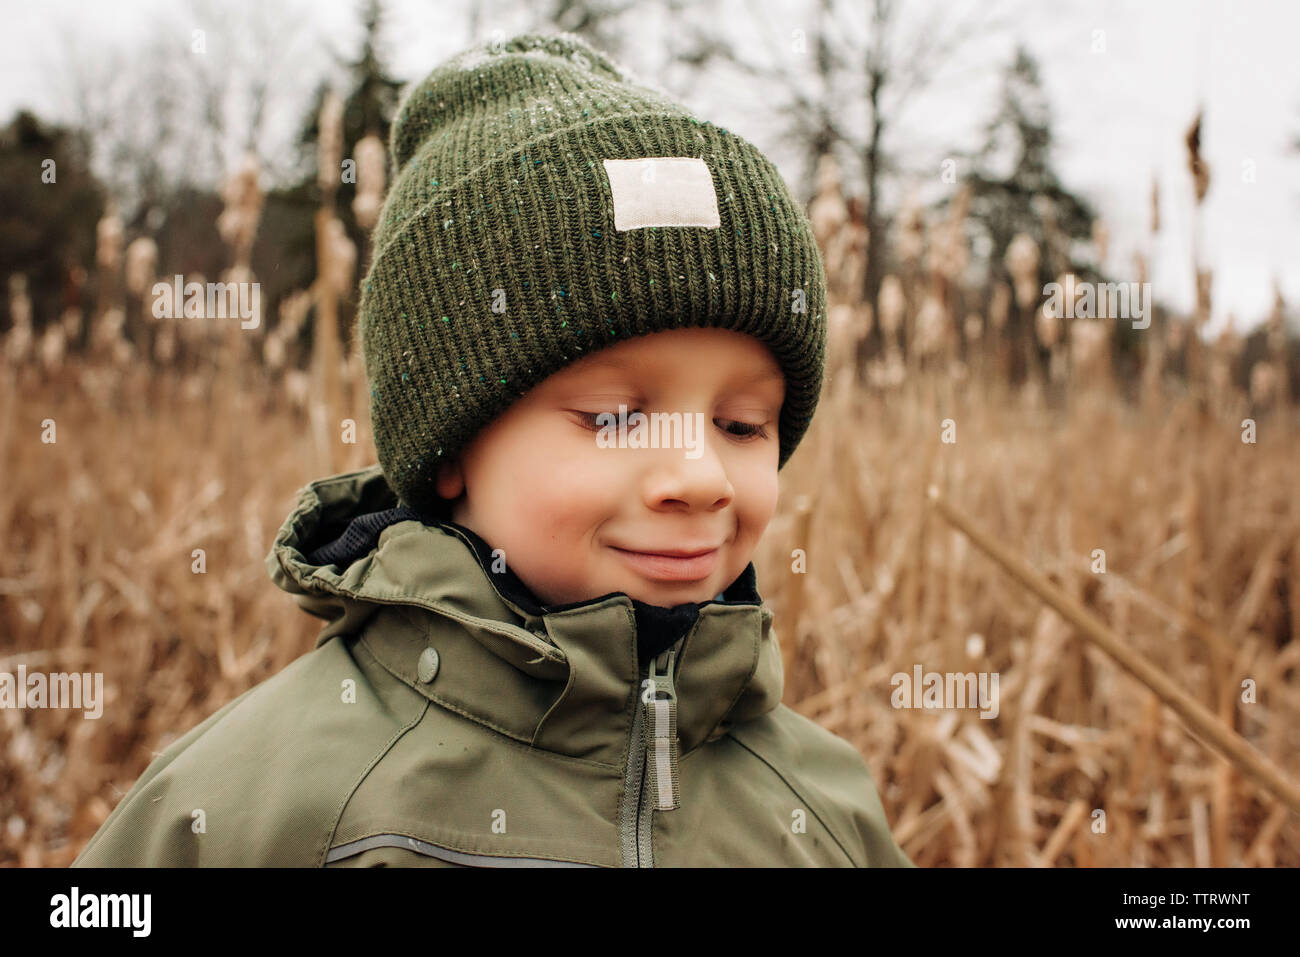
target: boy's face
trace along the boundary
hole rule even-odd
[[[439,471],[438,494],[453,501],[452,518],[504,552],[505,563],[547,605],[573,603],[620,591],[647,603],[666,606],[711,600],[743,572],[778,502],[779,419],[785,388],[781,369],[763,342],[729,330],[690,328],[664,331],[614,344],[563,368],[520,398]],[[612,413],[614,448],[597,444],[606,412]],[[645,553],[702,551],[712,549],[704,558],[656,558]],[[640,427],[648,447],[631,447],[637,410],[648,418]],[[651,413],[679,413],[681,428],[664,429]],[[627,444],[617,446],[619,404],[626,405]]]

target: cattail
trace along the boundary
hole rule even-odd
[[[1237,359],[1245,344],[1235,329],[1236,315],[1230,312],[1227,324],[1216,340],[1210,360],[1209,376],[1212,390],[1221,403],[1226,403],[1236,391],[1234,376]]]
[[[994,288],[989,309],[990,326],[998,332],[1005,328],[1008,318],[1011,300],[1011,289],[1003,282],[998,282]]]
[[[39,351],[42,364],[47,372],[57,371],[62,368],[65,355],[66,335],[62,325],[57,323],[51,323],[47,328],[41,340]]]
[[[1160,231],[1160,224],[1159,183],[1153,174],[1150,198],[1150,233],[1154,235]]]
[[[1019,307],[1025,308],[1032,304],[1039,295],[1038,279],[1039,247],[1032,237],[1024,233],[1018,233],[1009,243],[1005,257],[1005,262],[1014,282],[1016,301]]]
[[[340,219],[334,218],[329,221],[329,235],[328,239],[329,259],[322,272],[327,278],[332,288],[337,295],[345,297],[349,295],[353,279],[357,255],[355,244],[348,237],[344,226]]]
[[[1210,319],[1210,285],[1212,271],[1202,267],[1202,251],[1203,245],[1201,208],[1210,184],[1209,168],[1200,152],[1202,114],[1199,110],[1185,137],[1189,169],[1192,175],[1195,199],[1192,220],[1192,264],[1195,275],[1196,311],[1193,328],[1185,345],[1185,373],[1189,382],[1200,382],[1206,375],[1204,351],[1199,332]]]
[[[1079,311],[1078,305],[1082,294],[1082,287],[1079,283],[1077,275],[1070,270],[1056,277],[1056,283],[1063,291],[1062,304],[1067,307],[1065,314],[1058,313],[1056,318],[1064,320],[1066,315],[1078,315]],[[1100,319],[1106,308],[1105,297],[1098,297],[1094,315]]]
[[[1109,352],[1110,324],[1096,319],[1077,319],[1070,323],[1069,335],[1071,359],[1076,370],[1085,377],[1104,371],[1109,362]]]
[[[32,314],[30,298],[27,291],[28,285],[25,273],[14,273],[9,277],[8,284],[10,315],[13,326],[26,326],[30,327]]]
[[[129,364],[134,355],[134,350],[123,334],[127,313],[119,306],[113,306],[105,311],[97,320],[92,330],[92,350],[101,355],[107,357],[114,366],[121,368]]]
[[[279,322],[277,328],[284,329],[283,336],[286,343],[291,342],[297,335],[312,307],[312,296],[309,291],[301,290],[295,290],[284,297],[280,303],[279,312]]]
[[[259,164],[256,156],[250,152],[244,155],[231,175],[226,179],[222,194],[224,207],[216,222],[218,232],[222,239],[233,252],[236,265],[247,264],[256,235],[264,200],[264,196],[259,183]]]
[[[31,302],[27,292],[27,281],[24,274],[16,273],[9,277],[8,283],[10,312],[12,327],[6,339],[5,352],[8,360],[16,365],[27,363],[33,347],[33,335],[31,323]]]
[[[1273,282],[1273,305],[1266,323],[1266,340],[1270,351],[1281,352],[1285,350],[1285,318],[1286,304],[1282,294],[1280,285],[1275,275]]]
[[[1266,342],[1275,370],[1277,391],[1283,402],[1289,401],[1290,379],[1288,364],[1285,320],[1286,306],[1278,279],[1274,276],[1273,285],[1273,305],[1266,323]]]
[[[115,272],[121,262],[123,233],[123,226],[115,205],[110,203],[105,214],[97,223],[96,263],[100,270],[109,273]]]
[[[968,252],[964,229],[964,224],[969,208],[971,189],[968,183],[963,185],[950,204],[947,218],[932,231],[928,265],[932,272],[952,283],[956,283],[966,269],[968,261]]]
[[[107,310],[98,318],[92,331],[92,348],[102,353],[111,354],[116,343],[121,340],[123,327],[125,323],[125,312],[119,307],[114,307]]]
[[[866,266],[868,233],[860,215],[860,206],[855,197],[846,198],[843,192],[840,166],[831,154],[823,154],[818,163],[814,198],[808,209],[815,239],[822,250],[830,302],[855,303],[862,298]]]
[[[921,258],[924,248],[924,240],[925,226],[923,214],[910,197],[900,214],[901,232],[898,247],[900,258],[906,266],[914,266]]]
[[[182,387],[182,395],[188,402],[195,402],[204,398],[208,391],[208,378],[196,372],[184,377]]]
[[[1142,367],[1142,399],[1149,406],[1159,398],[1161,384],[1163,377],[1166,358],[1167,334],[1161,336],[1159,326],[1146,340],[1146,353]],[[1140,251],[1134,253],[1134,269],[1140,287],[1148,281],[1148,266],[1147,257]]]
[[[861,198],[851,195],[847,201],[848,219],[837,238],[840,248],[840,283],[845,295],[855,301],[862,298],[867,267],[870,236],[865,220],[865,212]],[[867,327],[869,332],[871,316],[868,310]]]
[[[124,369],[133,362],[135,354],[134,345],[119,337],[111,344],[110,357],[113,365],[119,369]]]
[[[151,238],[142,236],[135,239],[127,246],[125,258],[125,278],[128,291],[135,296],[144,296],[153,283],[158,255],[157,243]]]
[[[340,372],[345,382],[358,382],[364,379],[364,362],[360,347],[353,349],[350,354],[340,362]]]
[[[902,284],[896,276],[888,275],[882,281],[879,293],[880,328],[888,336],[894,336],[902,325],[906,305]]]
[[[80,339],[84,321],[83,311],[79,307],[71,306],[63,311],[59,321],[65,335],[65,342],[76,342]]]
[[[1261,360],[1256,362],[1252,367],[1250,375],[1250,395],[1252,403],[1261,409],[1269,407],[1272,403],[1277,392],[1277,377],[1276,370],[1272,364]]]
[[[1186,323],[1178,320],[1173,320],[1167,324],[1168,331],[1167,336],[1167,344],[1169,349],[1174,352],[1180,351],[1185,343],[1186,335]]]
[[[333,195],[338,185],[343,144],[342,124],[344,104],[340,97],[331,89],[326,93],[319,116],[318,155],[318,184],[328,195]]]
[[[161,324],[154,342],[154,357],[161,365],[169,365],[176,359],[178,339],[175,322],[168,321]]]
[[[322,191],[321,203],[314,218],[318,275],[315,290],[312,367],[318,399],[311,416],[313,436],[320,467],[336,470],[340,463],[340,450],[331,437],[328,423],[337,421],[343,407],[342,384],[338,373],[341,348],[339,337],[337,298],[345,284],[343,277],[351,272],[347,253],[338,238],[340,228],[334,213],[334,203],[338,180],[338,170],[342,144],[342,100],[330,89],[322,106],[319,122],[318,183]]]
[[[831,240],[848,221],[848,212],[842,193],[840,168],[833,156],[828,153],[822,155],[818,163],[816,178],[816,193],[809,207],[808,215],[818,244],[824,249],[829,245]]]
[[[379,137],[371,133],[360,140],[355,147],[357,174],[357,188],[353,203],[353,211],[359,225],[368,231],[376,224],[381,207],[385,183],[385,147]]]
[[[284,297],[280,302],[276,327],[268,334],[264,347],[264,360],[271,369],[277,371],[288,364],[301,328],[312,307],[313,301],[311,293],[304,290],[295,290]]]
[[[301,410],[306,408],[311,392],[310,376],[301,369],[291,369],[284,376],[283,388],[286,396],[294,408]]]
[[[278,327],[266,336],[263,346],[263,362],[270,370],[277,371],[284,366],[286,353],[281,327]]]
[[[249,265],[237,263],[221,273],[221,281],[234,286],[248,286],[255,282],[256,276]],[[261,313],[263,306],[260,295],[256,300],[257,311],[246,320],[249,324],[248,330],[255,336],[265,335],[266,330]]]
[[[1213,275],[1213,269],[1196,269],[1196,324],[1199,329],[1209,320],[1211,312],[1211,294]]]
[[[934,295],[927,295],[923,301],[916,318],[916,329],[913,346],[919,356],[924,357],[934,355],[943,349],[948,340],[948,331],[947,313],[938,297]]]
[[[1242,338],[1236,331],[1237,318],[1235,313],[1230,312],[1225,326],[1221,331],[1215,343],[1215,351],[1226,356],[1236,356],[1242,351],[1244,344]]]
[[[1068,375],[1067,360],[1064,344],[1066,336],[1066,317],[1051,300],[1044,300],[1035,313],[1034,322],[1035,333],[1042,346],[1049,350],[1049,378],[1055,383],[1062,383]],[[1056,280],[1063,288],[1069,290],[1072,297],[1076,294],[1073,274],[1067,273]]]
[[[868,369],[868,381],[874,387],[884,389],[898,388],[906,379],[906,367],[897,345],[893,343],[892,348],[887,348],[883,359],[877,362],[873,362]]]
[[[836,371],[850,375],[855,367],[858,346],[869,330],[863,330],[862,314],[865,310],[846,303],[840,303],[831,307],[828,314],[827,351],[828,361]]]
[[[1044,301],[1035,315],[1035,330],[1039,341],[1044,348],[1052,349],[1058,344],[1061,338],[1062,318],[1058,316],[1054,305],[1049,301]]]
[[[180,340],[192,348],[201,348],[217,324],[190,317],[185,317],[181,305],[177,303],[177,318],[173,322],[179,325]],[[183,288],[187,288],[194,282],[206,289],[206,277],[201,272],[184,276],[183,283]]]
[[[1109,245],[1109,230],[1104,220],[1099,217],[1093,221],[1092,232],[1092,237],[1097,253],[1098,266],[1103,268],[1107,258]]]
[[[927,265],[931,272],[954,284],[963,273],[967,265],[967,249],[961,223],[944,222],[932,231],[929,252],[927,258]]]
[[[1192,124],[1187,133],[1185,139],[1188,156],[1188,166],[1193,178],[1196,201],[1198,205],[1202,203],[1208,191],[1210,183],[1210,173],[1208,165],[1202,156],[1200,150],[1202,114],[1199,110]]]
[[[279,335],[279,328],[271,329],[264,342],[261,345],[261,361],[270,371],[275,372],[285,364],[285,342]]]

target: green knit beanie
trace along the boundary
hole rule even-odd
[[[638,81],[575,35],[527,35],[471,48],[440,66],[405,96],[391,130],[392,184],[373,236],[374,259],[362,287],[358,322],[371,398],[372,429],[381,467],[402,502],[427,515],[442,510],[434,483],[439,469],[497,416],[547,376],[597,350],[638,336],[681,327],[715,327],[753,335],[769,347],[785,374],[786,394],[778,423],[782,468],[808,428],[820,395],[825,361],[825,275],[809,222],[773,165],[748,141],[703,119]]]

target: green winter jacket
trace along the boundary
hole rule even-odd
[[[406,519],[378,466],[311,482],[278,533],[266,562],[272,579],[305,609],[327,621],[313,650],[220,709],[167,748],[146,770],[76,859],[74,866],[913,866],[892,839],[869,769],[852,745],[782,705],[781,657],[768,610],[757,596],[753,563],[717,600],[668,610],[642,605],[620,592],[572,605],[543,607],[493,557],[485,542],[456,523]],[[637,637],[640,626],[664,648],[649,658]]]

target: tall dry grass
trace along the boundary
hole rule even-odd
[[[785,702],[852,741],[870,760],[898,840],[922,865],[1295,865],[1300,862],[1298,822],[1189,735],[1174,716],[925,507],[930,483],[1086,605],[1293,776],[1300,749],[1300,508],[1293,497],[1294,422],[1265,424],[1256,445],[1242,445],[1238,429],[1175,400],[1158,416],[1141,416],[1104,398],[1051,413],[981,387],[911,381],[892,393],[833,391],[783,478],[782,504],[755,559],[787,658]],[[0,495],[0,525],[10,546],[0,554],[0,665],[104,671],[107,703],[99,721],[66,711],[0,711],[0,861],[57,866],[67,864],[162,747],[230,699],[310,649],[318,625],[266,580],[263,557],[315,452],[305,413],[292,409],[270,381],[253,379],[227,393],[136,368],[99,377],[75,360],[56,377],[19,388],[11,371],[0,382],[0,447],[11,471]],[[999,671],[999,718],[983,721],[976,711],[894,710],[889,676],[919,663],[928,671]],[[366,441],[350,449],[346,468],[374,461]],[[1238,703],[1245,676],[1258,684],[1258,704]],[[794,548],[807,552],[807,575],[789,572]],[[38,441],[45,417],[58,423],[54,446]],[[956,443],[939,441],[943,418],[955,419]],[[1094,548],[1106,549],[1106,574],[1091,572]],[[197,548],[205,549],[206,574],[192,571]],[[1093,833],[1097,809],[1105,811],[1105,833]],[[791,622],[797,580],[803,613]],[[816,506],[799,514],[800,495]]]
[[[1103,393],[1075,402],[1065,411],[1047,411],[975,384],[963,387],[919,382],[895,393],[835,392],[785,473],[782,509],[762,544],[760,585],[775,608],[787,669],[786,703],[854,742],[871,761],[896,838],[919,865],[1223,866],[1300,864],[1300,820],[1194,737],[1146,686],[1127,675],[925,505],[932,482],[943,495],[1085,606],[1275,763],[1300,780],[1300,506],[1294,495],[1295,420],[1271,419],[1255,445],[1243,444],[1238,422],[1211,416],[1192,400],[1170,400],[1157,415],[1142,416]],[[920,664],[926,672],[999,672],[1000,714],[988,721],[975,710],[893,709],[891,676]],[[807,553],[806,581],[791,571],[793,549]],[[1255,681],[1257,703],[1241,702],[1244,679]],[[941,442],[942,420],[954,420],[956,442]],[[817,504],[807,518],[794,507],[801,495]],[[1106,572],[1096,574],[1094,548],[1105,550]]]
[[[0,451],[8,467],[0,495],[0,525],[7,548],[0,550],[0,670],[103,671],[106,701],[101,719],[85,719],[80,710],[0,710],[0,864],[66,866],[157,752],[198,721],[311,648],[317,625],[269,582],[262,560],[299,487],[312,477],[317,455],[305,411],[295,409],[269,377],[253,374],[225,380],[133,365],[121,372],[72,357],[56,375],[37,378],[0,369]],[[373,448],[365,441],[341,451],[343,468],[360,467],[374,460]],[[41,443],[42,421],[54,420],[56,442]]]
[[[881,357],[862,365],[859,345],[878,319],[858,295],[870,243],[857,204],[840,196],[837,168],[825,163],[810,216],[828,262],[830,343],[824,403],[800,450],[783,473],[781,506],[755,558],[761,591],[775,609],[786,669],[786,703],[853,742],[871,763],[895,837],[918,865],[1160,866],[1165,865],[1300,865],[1300,823],[1271,796],[1194,736],[1148,687],[1128,675],[927,507],[930,486],[1062,588],[1292,779],[1300,776],[1300,513],[1294,494],[1295,411],[1287,404],[1283,302],[1269,320],[1270,360],[1249,371],[1249,395],[1234,386],[1234,336],[1217,342],[1207,372],[1171,389],[1164,371],[1196,337],[1177,321],[1153,327],[1145,344],[1140,405],[1122,403],[1109,365],[1111,320],[1066,324],[1043,311],[1030,284],[1040,255],[1056,255],[1020,239],[1008,255],[1012,284],[994,279],[986,316],[963,304],[963,200],[932,228],[914,206],[901,217],[900,275],[886,277],[880,300]],[[143,323],[142,349],[127,340],[129,300],[161,266],[143,245],[125,253],[114,215],[102,223],[97,261],[104,272],[89,355],[64,349],[83,319],[71,311],[37,338],[22,277],[9,277],[11,327],[0,354],[0,452],[9,469],[0,494],[0,669],[104,671],[107,701],[98,721],[74,711],[0,710],[0,864],[66,866],[160,749],[230,700],[310,649],[319,626],[267,580],[263,559],[297,489],[314,477],[375,462],[362,366],[338,335],[336,299],[350,289],[358,253],[339,243],[331,194],[317,215],[321,276],[280,305],[277,324],[245,342],[235,327]],[[920,663],[926,672],[997,672],[999,716],[984,721],[977,710],[893,709],[891,677]],[[233,270],[245,270],[260,205],[254,175],[241,170],[225,217]],[[1014,393],[1004,385],[1008,371],[1028,366],[1033,336],[1053,353],[1048,379]],[[363,212],[371,217],[380,189],[374,143],[367,145]],[[315,355],[297,355],[294,343],[311,314]],[[1257,415],[1257,443],[1242,443],[1241,417]],[[335,135],[322,144],[322,169],[337,168]],[[342,419],[356,421],[357,445],[339,442]],[[1197,309],[1208,310],[1207,278],[1199,279]],[[1242,701],[1242,681],[1254,681],[1256,702]],[[55,422],[57,442],[41,442],[46,420]],[[331,106],[321,127],[338,126]],[[807,571],[792,571],[797,548]]]

